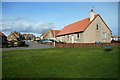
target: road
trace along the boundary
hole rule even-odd
[[[53,46],[49,46],[47,45],[41,44],[34,42],[29,42],[29,47],[16,47],[6,48],[2,48],[2,51],[6,51],[15,50],[24,50],[33,49],[37,49],[50,48],[55,48]]]

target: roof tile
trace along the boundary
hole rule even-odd
[[[58,36],[68,34],[77,32],[81,32],[85,30],[92,21],[90,23],[90,18],[85,18],[87,19],[84,19],[80,21],[74,23],[66,26],[56,35]],[[96,14],[94,19],[99,15],[98,13],[97,16]]]

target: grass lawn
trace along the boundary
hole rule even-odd
[[[65,49],[67,48],[61,49],[58,48],[46,49],[26,50],[8,51],[6,51],[2,53],[3,63],[3,78],[117,78],[118,76],[118,48],[114,46],[113,51],[109,52],[105,52],[103,48],[73,48]]]

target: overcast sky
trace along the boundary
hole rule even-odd
[[[113,35],[117,35],[118,33],[118,3],[116,2],[3,2],[2,5],[2,18],[3,22],[4,23],[0,24],[0,28],[2,28],[2,30],[7,36],[11,31],[18,31],[24,33],[34,33],[38,36],[40,36],[40,34],[48,30],[49,29],[62,29],[64,26],[72,23],[83,19],[89,17],[89,13],[92,6],[94,6],[94,11],[96,14],[100,14],[104,21],[105,21],[112,31]],[[2,24],[2,27],[1,26]]]

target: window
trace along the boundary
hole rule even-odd
[[[69,35],[67,35],[68,40],[69,39]]]
[[[67,35],[67,40],[69,40],[69,35]]]
[[[97,23],[96,30],[99,31],[99,27]]]
[[[66,35],[62,38],[65,40],[66,39]]]
[[[76,35],[76,39],[80,39],[80,34],[78,32]]]
[[[103,32],[102,34],[102,38],[105,39],[106,37],[106,32]]]
[[[77,34],[77,39],[79,39],[79,34]]]

